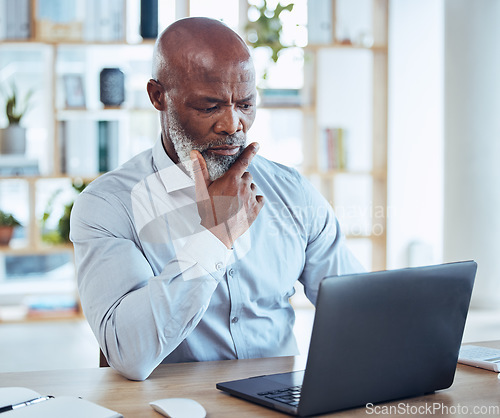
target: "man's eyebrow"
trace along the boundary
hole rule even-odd
[[[252,94],[245,98],[239,101],[242,102],[251,101],[255,99],[255,93],[252,93]]]
[[[218,103],[225,100],[219,99],[221,98],[211,97],[203,97],[200,99],[206,102],[213,103]]]
[[[205,96],[207,97],[201,97],[198,99],[209,103],[217,103],[224,102],[227,100],[221,98],[213,97]],[[242,99],[236,101],[239,102],[245,102],[254,100],[255,96],[255,95],[253,92],[252,94]]]

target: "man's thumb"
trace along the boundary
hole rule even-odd
[[[196,150],[192,150],[190,153],[190,157],[193,165],[193,172],[196,190],[197,201],[209,200],[208,188],[211,183],[205,159],[203,157],[200,152]]]

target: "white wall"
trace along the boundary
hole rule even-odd
[[[444,11],[443,0],[392,0],[390,4],[389,48],[389,94],[388,207],[388,268],[404,267],[408,265],[427,264],[440,262],[442,258],[443,200],[443,119]],[[408,252],[413,245],[413,259],[409,259]]]
[[[473,258],[479,263],[472,303],[475,307],[496,307],[500,302],[500,118],[500,4],[499,0],[445,0],[445,9],[445,186],[444,257],[446,261]]]

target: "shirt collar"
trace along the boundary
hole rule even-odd
[[[152,150],[153,156],[153,163],[160,178],[167,192],[168,193],[195,186],[194,180],[175,164],[170,158],[163,147],[161,136],[159,138],[155,143]]]

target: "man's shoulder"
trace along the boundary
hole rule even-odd
[[[322,205],[324,199],[318,191],[307,178],[302,175],[297,169],[275,162],[261,156],[255,156],[249,170],[261,192],[270,200],[276,199],[294,203],[295,204],[313,204]]]
[[[84,191],[97,194],[103,193],[108,194],[110,193],[115,194],[125,191],[130,191],[145,178],[153,173],[153,163],[152,150],[148,149],[135,156],[120,166],[113,170],[102,175],[93,181]]]
[[[302,178],[301,174],[294,168],[284,165],[268,159],[262,156],[256,155],[252,161],[250,169],[253,175],[257,174],[265,178],[271,179],[275,179],[285,181],[292,181],[296,182]]]

